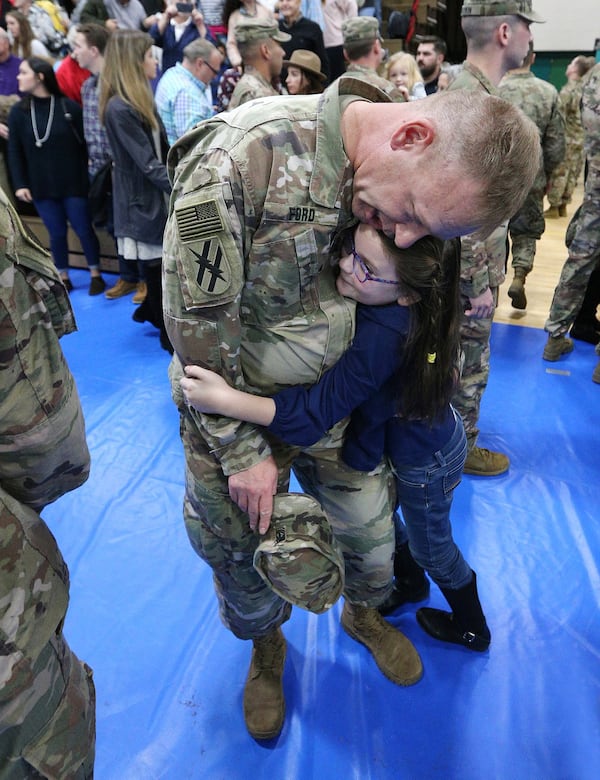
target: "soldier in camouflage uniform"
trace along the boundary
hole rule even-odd
[[[506,472],[510,466],[507,455],[477,446],[477,442],[481,400],[488,382],[490,349],[489,342],[494,313],[497,303],[498,289],[504,279],[506,258],[507,226],[507,222],[495,230],[483,241],[467,235],[461,242],[461,290],[466,307],[461,328],[461,343],[465,360],[459,388],[452,402],[463,418],[467,435],[469,451],[464,472],[478,476],[494,476]],[[467,57],[461,72],[450,86],[448,91],[484,91],[490,94],[498,94],[496,87],[507,71],[521,65],[528,51],[532,38],[529,26],[532,21],[543,21],[531,10],[531,0],[464,0],[461,13],[463,30],[467,41]]]
[[[400,90],[393,84],[377,72],[377,68],[382,64],[386,53],[382,44],[382,40],[379,30],[379,22],[375,17],[363,16],[358,16],[345,20],[342,24],[342,29],[344,52],[347,62],[346,73],[355,78],[363,80],[374,85],[384,92],[395,102],[404,102],[405,98]]]
[[[510,70],[499,84],[499,92],[502,97],[520,108],[537,126],[540,134],[542,161],[536,181],[523,206],[511,219],[509,223],[514,278],[508,291],[513,307],[522,310],[526,308],[527,303],[524,286],[526,278],[533,268],[537,240],[541,238],[545,228],[543,200],[548,178],[564,157],[565,147],[564,122],[558,106],[558,93],[554,86],[534,75],[530,69],[536,57],[530,44],[530,50],[521,68]]]
[[[95,696],[91,669],[72,653],[62,633],[69,595],[69,572],[52,534],[38,513],[48,504],[86,481],[90,466],[82,413],[75,384],[59,345],[59,337],[76,329],[68,296],[48,254],[28,235],[4,193],[0,191],[0,353],[1,357],[0,410],[1,429],[0,442],[0,775],[3,780],[20,780],[34,776],[56,780],[92,778],[95,742]]]
[[[583,148],[584,135],[581,120],[581,98],[583,85],[582,78],[589,70],[593,63],[587,56],[579,55],[573,59],[566,69],[567,82],[559,92],[559,106],[565,122],[565,131],[566,153],[563,161],[552,175],[547,196],[551,206],[545,211],[545,216],[551,218],[565,217],[567,204],[571,202],[573,192],[582,169],[584,159]]]
[[[280,30],[276,22],[268,20],[256,19],[240,23],[236,28],[236,39],[243,63],[243,74],[236,85],[228,105],[229,111],[250,100],[281,94],[273,87],[273,82],[280,78],[285,52],[279,44],[290,40],[291,36]]]
[[[582,93],[581,112],[584,135],[584,149],[588,166],[583,201],[574,224],[569,228],[573,230],[573,237],[569,244],[568,257],[564,265],[554,294],[545,328],[549,335],[543,354],[544,360],[555,361],[573,349],[573,341],[565,336],[576,316],[583,300],[589,279],[600,258],[600,62],[591,69]]]
[[[392,517],[395,501],[391,471],[383,461],[370,475],[347,468],[340,457],[345,421],[337,425],[318,444],[304,450],[289,446],[257,427],[222,417],[201,414],[181,403],[181,365],[197,364],[217,371],[238,388],[264,395],[293,384],[312,384],[340,358],[353,336],[354,307],[335,290],[335,269],[329,258],[333,236],[361,218],[406,247],[427,233],[445,238],[480,228],[488,230],[500,219],[510,217],[509,204],[522,201],[533,181],[534,171],[523,181],[515,173],[525,170],[539,143],[536,130],[522,114],[498,99],[484,95],[435,97],[397,105],[370,84],[344,76],[321,95],[265,98],[201,123],[172,148],[168,161],[174,189],[164,243],[164,303],[167,328],[176,352],[171,368],[172,387],[181,411],[181,431],[187,463],[184,519],[193,548],[212,568],[223,623],[239,638],[253,640],[254,649],[244,696],[244,713],[248,731],[257,738],[273,737],[282,729],[285,707],[282,685],[285,643],[280,627],[290,616],[290,604],[271,591],[253,568],[253,555],[270,519],[274,494],[287,491],[292,466],[303,488],[325,509],[345,562],[345,624],[369,648],[382,672],[402,685],[416,682],[423,672],[419,656],[405,637],[380,617],[376,608],[391,590],[394,541]],[[447,185],[459,197],[450,205],[438,186],[440,165],[450,157],[458,162],[444,165]]]

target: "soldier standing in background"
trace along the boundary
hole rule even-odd
[[[565,217],[567,213],[567,204],[571,202],[573,192],[582,169],[584,159],[583,148],[583,128],[581,122],[581,109],[580,105],[583,85],[582,78],[594,64],[594,59],[580,55],[573,59],[566,69],[567,82],[559,92],[559,106],[565,122],[565,136],[566,148],[564,160],[554,172],[551,179],[547,197],[551,206],[545,211],[545,217],[552,218]]]
[[[290,35],[280,31],[276,21],[258,19],[239,23],[236,27],[236,42],[242,58],[243,74],[236,85],[228,106],[229,111],[244,103],[257,98],[280,95],[279,91],[272,84],[280,79],[285,53],[280,44],[290,40]]]
[[[342,29],[344,52],[347,61],[346,74],[374,85],[384,92],[395,102],[406,102],[402,92],[377,72],[377,68],[382,64],[386,55],[379,30],[379,22],[375,17],[363,16],[358,16],[345,20],[342,24]]]
[[[545,328],[549,335],[543,354],[544,360],[554,361],[573,350],[573,341],[565,336],[576,316],[584,298],[588,282],[593,271],[597,268],[600,257],[600,62],[590,72],[583,89],[581,114],[584,131],[584,150],[587,162],[587,173],[582,206],[568,229],[574,233],[569,245],[568,257],[564,265],[554,294]],[[593,381],[600,383],[600,363],[593,372]]]
[[[524,286],[526,278],[533,268],[536,246],[545,229],[543,202],[548,178],[563,158],[565,150],[564,122],[558,106],[558,93],[555,87],[546,81],[538,78],[530,71],[535,59],[532,43],[521,68],[513,69],[506,74],[499,85],[500,96],[517,106],[535,123],[539,131],[543,159],[534,185],[522,207],[509,222],[514,278],[507,292],[514,308],[524,310],[527,304]]]
[[[494,313],[497,303],[498,289],[504,280],[508,223],[503,223],[483,241],[467,235],[461,242],[461,290],[466,307],[461,328],[461,343],[465,359],[459,388],[452,402],[463,418],[469,450],[464,473],[481,476],[494,476],[506,472],[510,466],[507,455],[477,446],[477,442],[481,400],[488,382],[490,349],[489,342]],[[531,39],[530,23],[543,21],[532,9],[531,0],[464,0],[461,13],[463,30],[467,41],[467,57],[461,72],[448,90],[486,91],[491,94],[498,94],[496,87],[507,71],[521,66],[528,51]]]
[[[39,513],[45,506],[86,481],[89,473],[89,458],[82,412],[74,380],[62,353],[58,338],[76,329],[69,297],[49,256],[27,233],[4,193],[0,191],[0,579],[0,774],[3,780],[43,777],[49,780],[86,780],[93,776],[95,745],[95,698],[92,670],[71,651],[62,632],[69,596],[69,573],[55,540]]]

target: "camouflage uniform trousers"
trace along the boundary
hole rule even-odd
[[[583,142],[579,143],[575,143],[567,144],[565,157],[553,173],[551,179],[550,187],[548,193],[548,198],[550,205],[556,207],[570,203],[572,199],[572,195],[583,167],[584,157],[584,153]]]
[[[533,188],[529,193],[521,209],[511,219],[509,223],[509,231],[511,242],[512,259],[511,263],[513,270],[520,269],[524,270],[526,275],[530,273],[533,267],[536,248],[536,243],[541,237],[545,229],[545,221],[543,213],[543,190]]]
[[[490,366],[490,338],[493,316],[489,318],[479,318],[467,317],[463,313],[460,330],[461,347],[464,357],[464,363],[462,371],[460,385],[451,402],[463,419],[469,451],[475,446],[479,432],[478,423],[480,412],[481,400],[488,382]],[[498,299],[498,288],[490,288],[496,304]]]
[[[279,470],[278,492],[288,491],[291,465],[302,488],[319,502],[327,514],[334,534],[344,558],[346,583],[344,595],[350,602],[372,607],[381,604],[391,591],[394,544],[393,514],[395,499],[394,481],[389,467],[383,463],[372,472],[364,473],[349,468],[341,461],[340,454],[344,424],[338,424],[327,436],[311,448],[301,451],[271,437],[269,441]],[[212,567],[222,621],[241,640],[266,635],[289,618],[292,606],[271,591],[252,566],[253,556],[261,537],[250,530],[247,516],[229,498],[227,480],[186,414],[181,416],[183,445],[186,456],[186,493],[184,503],[184,517],[189,538],[196,553]]]
[[[95,690],[91,669],[72,652],[61,633],[49,641],[39,657],[34,672],[36,676],[26,694],[12,704],[14,708],[21,707],[28,712],[20,724],[4,730],[0,722],[0,780],[22,780],[41,777],[51,780],[88,780],[92,778],[95,752]]]
[[[39,515],[0,490],[0,577],[2,585],[0,598],[0,780],[20,780],[43,777],[49,780],[85,780],[92,778],[95,752],[95,691],[91,669],[71,651],[61,631],[68,602],[68,571],[54,538]]]
[[[570,244],[568,257],[562,269],[560,278],[553,297],[548,318],[545,324],[545,330],[553,337],[564,335],[572,325],[582,304],[590,277],[600,261],[600,168],[589,168],[582,207],[577,214],[573,238]]]

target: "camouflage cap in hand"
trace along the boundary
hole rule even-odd
[[[530,22],[545,23],[546,20],[539,16],[532,8],[532,0],[464,0],[461,12],[461,17],[470,16],[497,16],[514,15],[519,16]]]
[[[257,41],[271,39],[281,43],[287,42],[292,39],[290,35],[280,30],[276,22],[269,20],[259,19],[240,22],[235,28],[235,38],[237,43],[245,44]]]
[[[270,527],[263,537],[254,554],[253,565],[260,576],[271,589],[286,601],[318,614],[327,610],[337,601],[344,588],[344,563],[325,513],[316,500],[305,494],[284,493],[274,496],[274,507]]]
[[[379,37],[379,22],[375,17],[365,16],[358,16],[345,20],[342,24],[342,32],[344,46],[348,43],[374,41]]]

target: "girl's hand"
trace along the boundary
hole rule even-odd
[[[31,191],[27,188],[20,188],[15,191],[16,198],[25,202],[32,203],[32,198]]]
[[[224,413],[224,400],[231,389],[224,379],[216,373],[198,366],[193,365],[184,367],[185,376],[180,381],[186,403],[200,412],[222,414]]]

